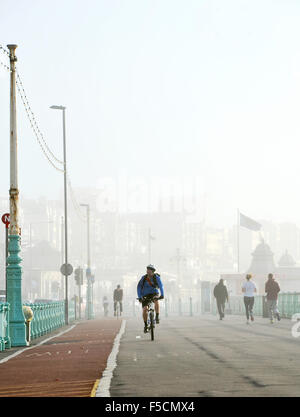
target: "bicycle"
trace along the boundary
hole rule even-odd
[[[161,299],[161,297],[160,297],[155,294],[152,294],[154,295],[150,298],[149,296],[144,296],[143,299],[147,299],[148,303],[147,306],[148,320],[147,318],[148,332],[150,329],[151,339],[153,342],[154,338],[154,331],[155,325],[154,306],[154,301],[157,300]]]

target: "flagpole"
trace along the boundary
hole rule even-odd
[[[240,213],[238,208],[237,211],[237,269],[239,274],[240,268],[240,264],[239,266],[240,260],[239,246],[240,234]]]

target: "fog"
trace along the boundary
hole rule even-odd
[[[91,264],[95,275],[94,298],[96,308],[101,309],[100,302],[105,294],[111,298],[115,285],[122,284],[128,304],[136,297],[136,284],[150,261],[164,277],[164,284],[171,297],[198,297],[202,282],[216,283],[223,274],[233,292],[232,275],[253,269],[253,253],[259,244],[267,245],[273,255],[275,273],[281,281],[280,259],[287,252],[294,259],[289,266],[294,268],[284,291],[300,291],[299,283],[294,280],[300,260],[299,137],[300,54],[298,45],[300,5],[294,1],[173,1],[78,1],[70,0],[46,2],[16,0],[13,10],[9,3],[1,0],[1,45],[17,43],[17,66],[31,107],[48,146],[62,160],[62,122],[60,112],[50,110],[51,105],[66,105],[67,170],[71,185],[68,189],[69,261],[74,267],[87,267],[87,237],[85,212],[80,203],[90,204],[91,213]],[[45,157],[28,122],[26,113],[18,95],[17,111],[20,206],[20,223],[22,234],[23,298],[31,301],[38,298],[59,299],[64,298],[62,277],[59,270],[63,260],[63,174],[54,169]],[[9,74],[0,65],[0,118],[1,152],[0,202],[2,214],[8,212],[9,166]],[[238,226],[237,210],[262,224],[260,233]],[[1,268],[0,289],[4,289],[5,251],[5,230],[3,225],[0,235]],[[70,298],[78,292],[72,275],[70,279]],[[268,272],[264,267],[254,272],[259,279]]]

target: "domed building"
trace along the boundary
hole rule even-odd
[[[231,295],[242,295],[241,288],[246,276],[248,273],[252,275],[252,279],[257,285],[259,295],[265,295],[265,283],[267,280],[269,273],[273,273],[280,286],[282,292],[300,292],[300,267],[296,265],[296,263],[292,256],[286,250],[278,262],[278,266],[276,266],[274,259],[274,255],[269,245],[262,239],[255,249],[252,253],[252,259],[249,269],[242,274],[221,274],[221,276],[226,282]]]
[[[278,262],[279,267],[285,268],[286,267],[293,267],[297,264],[296,263],[293,257],[289,254],[287,250],[285,250],[287,251],[283,254]]]
[[[281,257],[278,263],[278,266],[275,273],[278,280],[281,284],[282,291],[287,292],[300,292],[300,267],[296,265],[294,258],[289,254],[287,250]]]
[[[276,268],[274,261],[274,255],[270,248],[268,244],[265,243],[263,239],[262,239],[261,243],[259,243],[252,254],[252,261],[247,273],[256,274],[266,274],[275,272]]]

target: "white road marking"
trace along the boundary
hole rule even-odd
[[[6,362],[14,357],[15,357],[24,352],[39,346],[56,337],[58,337],[68,332],[74,328],[77,324],[74,325],[73,325],[68,329],[64,330],[64,331],[57,334],[48,338],[41,342],[36,345],[34,345],[29,347],[25,347],[24,349],[19,350],[11,355],[1,360],[0,359],[0,364]]]
[[[111,380],[113,375],[113,371],[117,365],[116,360],[119,350],[120,341],[125,329],[126,324],[126,320],[123,320],[121,327],[119,332],[115,338],[112,350],[108,358],[106,368],[103,373],[95,395],[97,397],[110,397],[110,388]]]

